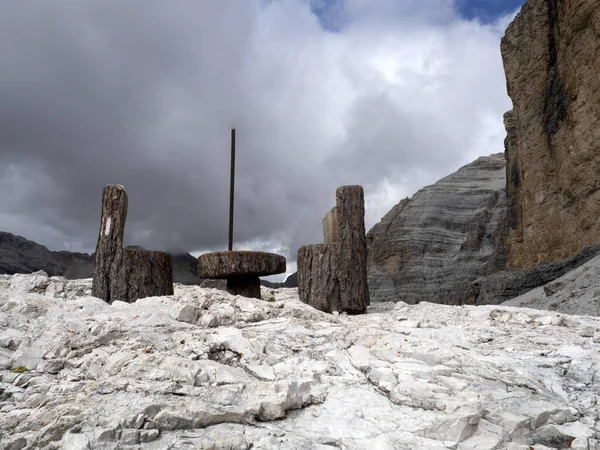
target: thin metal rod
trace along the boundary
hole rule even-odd
[[[229,243],[228,248],[230,252],[233,248],[233,234],[234,212],[234,196],[235,174],[235,137],[236,139],[235,129],[231,129],[231,163],[230,186],[230,199],[229,222]]]

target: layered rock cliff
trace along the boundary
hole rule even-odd
[[[419,190],[412,198],[401,200],[367,235],[369,250],[369,287],[373,301],[402,301],[412,304],[424,301],[451,304],[475,303],[470,293],[471,284],[474,280],[502,269],[505,262],[502,242],[504,230],[505,206],[505,159],[501,153],[486,157],[482,157],[432,185]]]
[[[600,90],[600,3],[596,0],[529,0],[506,31],[501,47],[507,82],[508,93],[513,103],[513,109],[505,117],[507,136],[505,143],[507,159],[508,230],[506,242],[507,266],[511,268],[528,268],[574,256],[587,246],[600,242]]]

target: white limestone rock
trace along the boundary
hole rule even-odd
[[[92,297],[78,295],[83,283],[66,281],[63,297],[29,292],[15,293],[10,282],[0,286],[0,448],[32,448],[42,444],[48,449],[184,448],[326,449],[330,448],[427,449],[544,449],[559,441],[575,448],[597,447],[600,357],[594,338],[581,336],[600,326],[598,318],[511,307],[444,306],[427,303],[411,306],[405,303],[373,305],[363,316],[327,315],[299,302],[296,289],[275,289],[273,303],[197,287],[177,286],[174,296],[141,299],[132,304],[116,302],[111,305]],[[14,284],[35,286],[35,274]]]
[[[555,311],[567,314],[574,314],[600,316],[600,256],[596,256],[587,262],[552,282],[507,301],[502,305],[524,307]],[[582,327],[580,333],[581,337],[591,338],[600,337],[600,329],[595,326]]]
[[[10,284],[10,290],[15,293],[44,293],[50,282],[50,280],[46,272],[42,271],[38,271],[31,274],[16,274],[12,276]]]

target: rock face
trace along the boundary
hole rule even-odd
[[[284,282],[271,282],[267,280],[261,279],[261,285],[264,286],[274,288],[298,288],[298,276],[296,271],[286,278]]]
[[[584,248],[600,241],[600,130],[600,3],[596,0],[528,0],[507,30],[501,45],[509,95],[514,107],[505,117],[507,136],[505,143],[507,159],[508,235],[506,242],[508,268],[530,268],[540,263],[548,263],[574,256]]]
[[[89,296],[90,282],[35,275],[0,276],[0,448],[19,449],[234,449],[326,450],[331,449],[490,449],[519,450],[551,448],[598,449],[597,409],[600,392],[599,318],[576,316],[514,307],[376,304],[363,315],[330,315],[300,302],[295,289],[275,290],[271,303],[193,286],[176,286],[175,295],[142,299],[132,304],[115,302],[111,305]],[[83,284],[88,294],[77,294]]]
[[[470,297],[471,284],[475,279],[502,269],[504,265],[504,253],[502,243],[505,213],[505,159],[501,153],[486,157],[482,157],[432,185],[419,190],[412,198],[403,200],[367,233],[369,253],[368,280],[372,301],[402,301],[411,304],[423,301],[451,304],[473,303]]]
[[[581,266],[600,254],[600,245],[588,247],[574,257],[549,264],[540,264],[530,269],[516,270],[505,270],[493,273],[475,280],[471,285],[467,303],[479,305],[490,304],[499,304],[525,293],[565,275]]]
[[[284,283],[284,284],[285,285],[280,287],[293,288],[297,288],[298,286],[298,276],[297,272],[294,272],[294,273],[287,277]]]
[[[567,314],[600,316],[600,255],[590,259],[585,263],[548,283],[542,285],[524,294],[504,302],[503,305],[550,310]]]
[[[172,252],[173,278],[174,282],[177,283],[189,285],[198,285],[203,281],[199,279],[197,275],[197,259],[192,255],[188,253],[176,252]]]

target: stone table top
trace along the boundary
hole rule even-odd
[[[198,259],[198,277],[203,278],[227,278],[239,276],[265,276],[283,273],[286,271],[286,262],[285,257],[274,253],[255,251],[239,251],[230,251],[216,252],[200,255]]]

